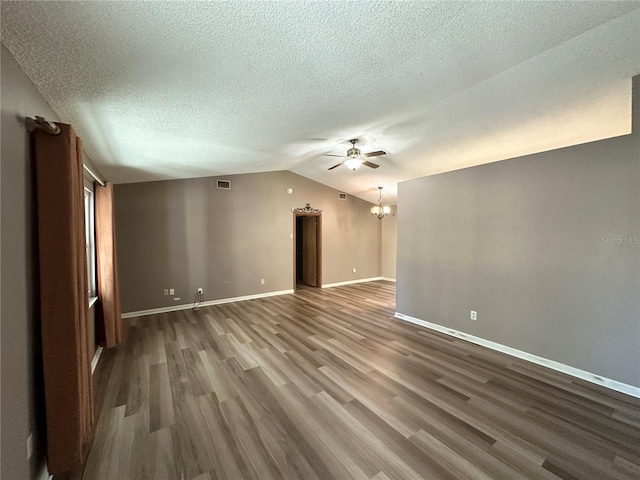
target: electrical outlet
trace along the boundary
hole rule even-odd
[[[165,296],[169,295],[169,291],[168,289],[164,289],[163,292],[163,293]]]
[[[477,312],[475,311],[471,311],[470,314],[470,319],[476,321],[477,321]]]
[[[33,452],[33,433],[32,433],[28,436],[27,441],[27,456],[29,460],[32,456]]]
[[[260,282],[262,286],[263,285],[265,284],[265,280],[263,279],[262,278]]]
[[[173,295],[175,294],[175,290],[172,288],[170,289],[169,290],[169,295]]]
[[[356,273],[356,271],[357,271],[355,267],[352,269],[352,273]]]
[[[175,301],[178,301],[182,299],[180,297],[176,297],[172,299]]]
[[[197,291],[198,294],[203,294],[203,288],[198,288]]]

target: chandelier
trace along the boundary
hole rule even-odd
[[[391,209],[389,206],[382,206],[381,194],[383,187],[378,187],[379,193],[378,205],[371,208],[371,214],[379,219],[383,218],[390,213]]]

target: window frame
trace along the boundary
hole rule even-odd
[[[85,180],[84,191],[84,200],[85,238],[85,252],[87,260],[87,279],[89,302],[90,307],[94,304],[97,299],[96,257],[95,215],[95,194],[92,183],[88,187]]]

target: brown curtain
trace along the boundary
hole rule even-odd
[[[47,463],[49,472],[53,474],[65,472],[82,463],[84,446],[92,427],[94,414],[87,320],[88,316],[88,292],[84,216],[83,171],[80,142],[70,125],[58,124],[62,132],[55,136],[40,130],[33,131],[34,150],[36,165],[39,255],[43,363],[47,433]]]
[[[109,182],[103,187],[96,181],[95,188],[95,219],[98,289],[97,334],[99,344],[106,347],[113,347],[122,340],[122,326],[116,252],[116,244],[114,212],[113,185]]]

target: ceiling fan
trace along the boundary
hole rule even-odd
[[[365,159],[377,156],[386,155],[386,152],[382,151],[377,151],[364,154],[357,148],[355,146],[357,139],[350,140],[352,146],[349,150],[348,148],[346,157],[339,155],[325,154],[325,156],[331,156],[345,158],[347,159],[327,169],[330,170],[334,169],[344,164],[350,169],[355,170],[363,164],[371,168],[377,168],[380,166]]]

